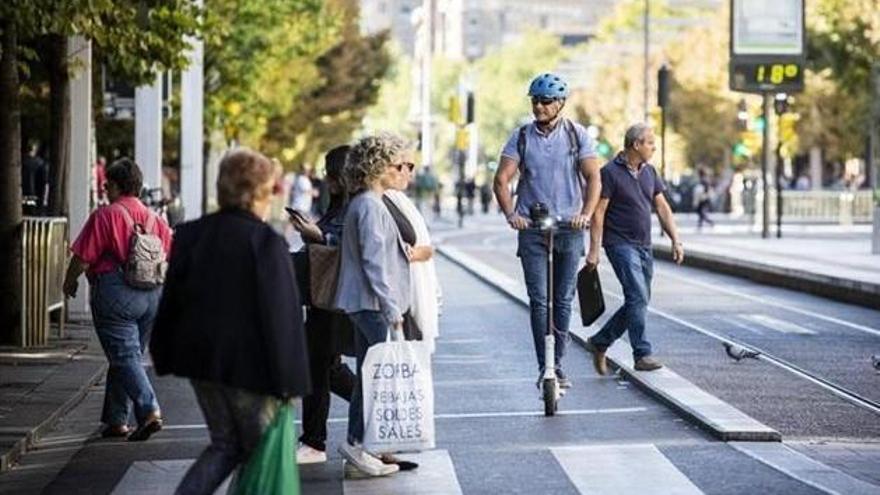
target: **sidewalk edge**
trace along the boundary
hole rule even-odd
[[[760,283],[801,291],[847,303],[854,304],[874,309],[880,309],[880,285],[858,280],[846,279],[790,268],[779,267],[767,264],[698,251],[686,251],[684,265],[753,280]],[[665,245],[653,244],[653,254],[657,259],[671,260],[671,248]]]
[[[723,441],[738,441],[779,442],[783,439],[780,433],[706,392],[682,377],[667,369],[667,377],[674,380],[677,394],[664,389],[634,370],[621,355],[608,355],[607,359],[611,365],[647,393],[689,421],[703,429],[716,438]],[[490,273],[494,268],[483,266],[485,273],[476,267],[484,264],[455,248],[441,245],[436,248],[438,252],[453,263],[521,305],[528,307],[528,300],[524,289]],[[691,393],[710,399],[714,404],[726,406],[728,415],[731,410],[740,416],[740,427],[730,428],[724,425],[725,419],[717,419],[707,407],[702,408],[686,404],[675,397],[680,394],[683,388]],[[586,337],[577,331],[569,331],[573,339],[582,347],[586,342]]]
[[[0,453],[0,473],[10,470],[26,452],[30,450],[41,437],[53,429],[61,418],[83,400],[90,387],[99,381],[106,373],[108,363],[102,363],[96,370],[71,396],[38,424],[32,427],[17,441],[6,452]]]

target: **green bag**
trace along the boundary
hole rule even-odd
[[[294,452],[295,429],[293,407],[288,401],[280,407],[272,424],[266,429],[258,445],[245,466],[241,470],[238,482],[233,493],[237,495],[300,495],[300,486],[297,465]]]

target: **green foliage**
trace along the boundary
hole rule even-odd
[[[265,132],[269,120],[289,113],[297,98],[312,91],[322,84],[315,60],[337,41],[340,18],[339,13],[320,0],[205,0],[208,31],[205,50],[206,90],[206,116],[209,128],[223,128],[228,139],[235,139],[249,145],[258,145]]]
[[[304,163],[313,163],[328,149],[350,141],[354,131],[361,127],[367,109],[377,101],[381,82],[390,65],[390,57],[385,47],[389,33],[383,32],[369,36],[361,36],[354,30],[347,29],[344,38],[317,59],[316,65],[322,84],[311,91],[292,98],[290,104],[291,111],[271,118],[263,142],[263,149],[267,152],[277,155],[288,165],[295,166]]]
[[[157,71],[182,69],[186,66],[185,51],[188,47],[185,36],[194,36],[200,31],[199,11],[189,0],[11,0],[0,5],[0,15],[16,19],[20,36],[24,40],[50,35],[82,35],[92,40],[97,52],[103,54],[104,60],[115,75],[134,84],[151,81]],[[34,60],[39,59],[39,52],[24,44],[23,58]]]

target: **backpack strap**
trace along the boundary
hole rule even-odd
[[[154,219],[152,215],[150,215],[146,226],[146,231],[144,226],[134,221],[133,217],[130,211],[124,204],[118,202],[114,204],[119,206],[118,210],[121,211],[124,218],[127,224],[133,232],[137,232],[137,228],[140,227],[142,231],[148,232],[151,231],[154,224]]]
[[[520,174],[522,175],[525,170],[526,137],[527,125],[524,125],[519,128],[518,134],[517,145],[517,151],[520,157],[519,164]]]
[[[581,146],[579,140],[574,124],[569,120],[565,118],[564,123],[565,129],[569,139],[570,148],[573,156],[574,163],[576,168],[578,167],[578,158],[580,151]]]

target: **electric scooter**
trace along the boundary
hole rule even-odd
[[[536,203],[530,209],[531,230],[543,232],[546,240],[547,254],[547,321],[544,345],[544,364],[543,375],[540,381],[541,385],[545,416],[554,416],[558,408],[558,402],[565,393],[559,385],[556,374],[555,351],[556,329],[553,322],[554,294],[553,264],[554,254],[554,237],[557,232],[564,229],[571,229],[571,222],[550,216],[546,206],[542,203]]]

